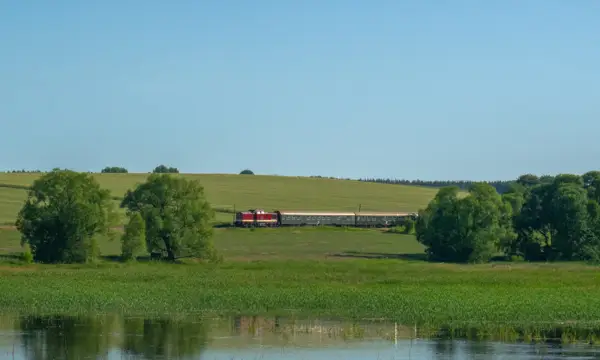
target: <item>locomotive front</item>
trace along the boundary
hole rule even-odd
[[[236,218],[235,225],[239,227],[272,227],[278,225],[278,214],[274,212],[266,212],[261,209],[251,209],[253,210],[244,211],[236,213]]]

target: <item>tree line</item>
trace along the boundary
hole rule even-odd
[[[30,170],[22,169],[18,170],[12,169],[14,170],[10,170],[2,171],[2,173],[28,173],[26,174],[33,173],[43,173],[43,171],[39,170]]]
[[[536,261],[600,261],[600,171],[591,171],[582,175],[566,174],[539,177],[531,174],[522,175],[500,195],[490,183],[475,183],[469,187],[467,196],[460,196],[458,186],[443,186],[425,209],[420,210],[415,229],[417,240],[425,246],[428,259],[432,261],[457,262],[486,262],[500,252],[506,259]]]
[[[450,186],[454,186],[462,190],[467,190],[474,184],[479,182],[467,180],[432,180],[434,181],[420,180],[392,179],[388,178],[362,178],[356,179],[340,177],[316,176],[314,175],[310,178],[336,179],[337,180],[351,180],[356,181],[376,183],[398,185],[407,185],[429,187],[440,188]],[[495,188],[497,192],[501,194],[510,189],[511,185],[516,182],[513,180],[496,180],[492,181],[483,181]]]
[[[179,169],[161,164],[161,165],[156,166],[152,171],[152,173],[179,173]],[[128,170],[126,168],[117,166],[107,166],[101,170],[101,173],[128,173]]]
[[[462,190],[467,190],[477,182],[476,181],[462,180],[457,181],[449,180],[436,180],[432,181],[420,180],[391,179],[379,178],[362,178],[357,181],[399,185],[408,185],[439,188],[450,186],[454,186]],[[509,190],[511,185],[516,181],[512,180],[495,180],[493,181],[484,181],[484,183],[488,184],[495,188],[496,191],[501,194]]]
[[[152,171],[152,173],[179,173],[179,169],[161,164],[155,167]],[[103,168],[100,172],[103,173],[128,173],[128,169],[120,166],[108,166]],[[3,173],[46,173],[46,171],[36,170],[28,170],[23,169],[19,170],[11,170],[3,171]]]
[[[104,238],[114,241],[116,237],[115,227],[122,223],[109,191],[101,188],[95,178],[90,174],[68,170],[55,169],[37,179],[28,190],[27,198],[17,217],[16,226],[21,233],[22,244],[25,248],[24,260],[45,263],[80,263],[94,261],[100,256],[98,242]],[[195,257],[212,261],[221,261],[212,242],[212,222],[215,214],[204,195],[204,189],[198,181],[165,174],[156,173],[148,176],[145,182],[126,192],[119,206],[127,211],[125,230],[120,240],[123,260],[131,260],[147,254],[157,258],[165,258],[172,261],[180,257]]]

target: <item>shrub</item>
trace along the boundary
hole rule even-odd
[[[22,252],[21,258],[23,262],[28,263],[28,264],[33,262],[33,255],[31,251],[31,249],[28,243],[25,243],[23,247],[24,247],[23,254]]]

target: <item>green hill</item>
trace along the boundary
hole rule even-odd
[[[280,209],[309,210],[356,211],[360,203],[362,211],[416,211],[426,206],[436,193],[438,189],[412,186],[382,184],[354,181],[299,177],[217,174],[180,174],[183,176],[199,180],[205,188],[207,199],[221,212],[216,220],[227,221],[231,220],[231,214],[226,214],[234,209],[239,210],[254,208],[262,208],[266,210],[275,210]],[[39,174],[25,174],[3,173],[0,177],[0,223],[5,224],[13,223],[26,195],[26,191],[21,188],[32,184]],[[127,190],[134,187],[136,183],[142,182],[149,174],[94,174],[102,186],[110,190],[115,197],[122,197]]]

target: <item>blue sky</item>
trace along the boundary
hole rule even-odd
[[[0,169],[64,167],[95,172],[108,165],[124,166],[133,172],[149,171],[160,163],[177,167],[183,172],[234,173],[248,167],[261,174],[438,179],[511,179],[523,173],[578,173],[600,168],[600,0],[542,0],[450,1],[350,0],[162,1],[154,0],[56,1],[0,1]]]

